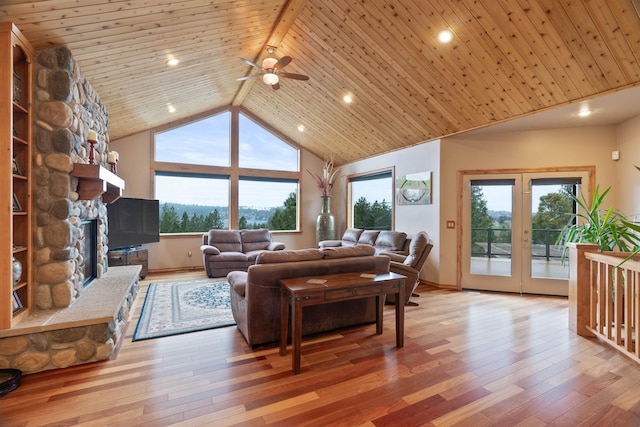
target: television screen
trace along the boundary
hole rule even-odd
[[[147,243],[159,242],[159,201],[157,200],[134,198],[120,198],[107,206],[108,230],[108,246],[110,250],[136,246]]]

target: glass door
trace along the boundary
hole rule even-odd
[[[563,172],[521,173],[486,175],[466,175],[463,180],[463,204],[461,282],[463,288],[495,291],[555,295],[568,295],[568,264],[562,264],[562,249],[558,241],[562,228],[567,224],[576,208],[572,196],[582,191],[587,192],[588,172],[583,171]]]
[[[521,174],[488,175],[466,175],[463,182],[462,269],[462,288],[510,292],[520,292],[521,253],[522,245],[513,242],[520,242],[522,212]]]

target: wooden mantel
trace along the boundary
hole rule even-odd
[[[70,175],[78,178],[78,185],[77,189],[80,199],[85,200],[92,200],[102,195],[102,199],[104,203],[111,203],[121,197],[125,184],[124,180],[105,168],[99,165],[75,163]]]

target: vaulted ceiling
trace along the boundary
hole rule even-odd
[[[208,111],[238,105],[292,140],[320,156],[331,156],[340,164],[497,123],[640,85],[640,17],[633,0],[249,0],[43,0],[39,1],[1,0],[0,21],[13,21],[37,49],[65,44],[107,106],[110,116],[109,134],[112,140]],[[273,90],[258,77],[239,82],[237,78],[260,72],[238,57],[260,64],[269,45],[276,47],[276,57],[291,56],[293,60],[284,71],[309,75],[309,81],[281,79],[281,89]],[[440,44],[435,37],[444,27],[453,30],[454,38],[450,44]],[[166,64],[171,56],[181,60],[174,68]],[[350,105],[341,100],[346,93],[354,98]]]

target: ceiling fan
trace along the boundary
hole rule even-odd
[[[263,82],[271,86],[275,91],[280,88],[279,78],[286,78],[300,80],[309,80],[309,76],[300,74],[288,73],[283,71],[284,67],[288,65],[293,59],[289,56],[285,56],[279,59],[268,57],[264,59],[261,66],[258,65],[247,59],[239,57],[239,59],[256,68],[261,70],[261,74],[255,74],[243,77],[237,79],[238,81],[247,80],[255,77],[262,76]],[[272,48],[273,49],[268,49],[269,54],[273,54],[276,50]]]

